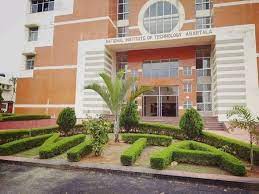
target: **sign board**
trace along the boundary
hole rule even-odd
[[[162,34],[147,35],[135,36],[124,37],[120,38],[116,38],[106,39],[106,44],[116,44],[140,42],[148,41],[167,40],[177,39],[186,38],[196,37],[209,35],[213,35],[213,33],[212,29],[199,29],[201,30],[182,31],[175,32]]]

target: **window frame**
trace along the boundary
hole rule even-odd
[[[190,82],[184,82],[184,93],[191,93],[192,91],[192,83]]]
[[[124,37],[128,36],[128,32],[129,32],[128,26],[124,26],[122,27],[118,27],[117,30],[117,37]]]
[[[183,104],[183,106],[184,110],[185,110],[189,109],[193,107],[193,104],[191,100],[185,100]]]
[[[188,66],[184,66],[183,69],[183,75],[186,76],[192,76],[192,67]]]
[[[34,68],[35,59],[35,55],[28,55],[26,56],[26,60],[25,69],[28,70],[33,70]]]
[[[146,32],[150,34],[159,34],[168,33],[172,32],[176,28],[180,21],[180,15],[179,10],[172,2],[168,1],[158,1],[154,2],[150,5],[147,8],[144,12],[142,20],[143,26]],[[171,4],[170,5],[170,14],[166,14],[166,13],[169,9],[167,8],[166,7],[165,3]],[[161,2],[163,3],[161,7],[159,7]],[[171,25],[166,27],[167,23],[169,25]],[[158,8],[162,8],[162,13],[161,10]],[[155,13],[151,12],[155,10]]]
[[[212,28],[213,25],[212,24],[213,20],[212,22],[212,16],[207,16],[203,17],[196,17],[196,29],[207,29]],[[208,21],[210,22],[207,22]]]
[[[31,0],[30,2],[31,4],[30,9],[30,13],[39,13],[43,12],[52,11],[55,9],[55,0]]]
[[[128,20],[129,13],[128,0],[118,0],[117,3],[117,19],[120,20]],[[119,8],[122,7],[122,10]]]
[[[38,41],[39,26],[38,28],[38,26],[36,27],[29,27],[28,30],[29,30],[28,35],[28,41],[31,42]]]
[[[196,11],[207,10],[209,10],[213,8],[213,1],[211,0],[198,0],[201,2],[197,2],[199,1],[197,0],[195,2],[195,7]],[[200,6],[201,9],[197,8]]]

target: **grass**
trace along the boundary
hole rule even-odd
[[[14,155],[15,156],[19,157],[32,158],[38,158],[39,156],[39,151],[40,147],[35,147],[37,148],[34,148],[21,152]]]

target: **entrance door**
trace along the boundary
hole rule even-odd
[[[176,86],[170,86],[166,87],[156,87],[153,92],[149,92],[144,94],[142,100],[143,98],[142,104],[143,116],[153,117],[177,117],[178,115],[178,87]]]

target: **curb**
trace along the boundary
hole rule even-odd
[[[76,162],[76,163],[69,162],[65,160],[50,160],[32,159],[17,157],[4,156],[0,156],[0,163],[16,164],[20,165],[38,167],[42,167],[58,169],[65,170],[80,170],[93,171],[103,173],[121,174],[123,175],[140,176],[153,177],[157,178],[175,180],[200,183],[218,185],[232,187],[243,188],[251,190],[255,190],[259,191],[259,178],[240,177],[234,176],[209,174],[193,173],[181,171],[163,170],[156,170],[147,168],[139,167],[122,166],[116,165],[105,164],[85,163]]]

